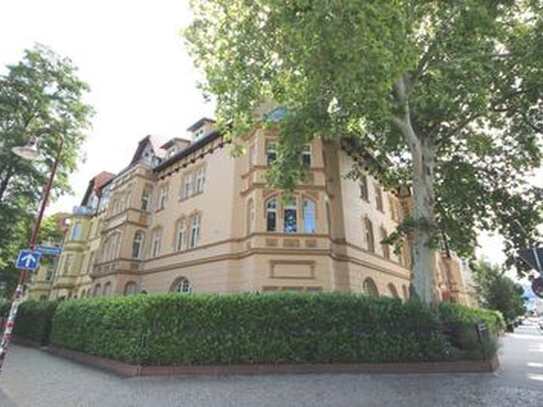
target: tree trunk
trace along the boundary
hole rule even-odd
[[[396,100],[401,111],[401,115],[393,117],[393,122],[401,132],[411,151],[413,163],[413,174],[412,181],[413,203],[414,237],[412,257],[412,290],[415,296],[424,302],[430,304],[434,302],[434,278],[435,252],[431,246],[434,226],[434,192],[433,188],[434,178],[434,162],[435,150],[430,138],[423,138],[417,135],[412,125],[407,89],[406,85],[408,81],[406,77],[401,77],[394,86]]]
[[[434,231],[434,192],[433,188],[434,174],[434,148],[426,142],[420,141],[411,145],[411,150],[413,161],[413,183],[412,187],[413,195],[413,218],[415,222],[413,247],[412,282],[415,294],[423,301],[430,304],[434,302],[434,280],[435,252],[431,244]]]

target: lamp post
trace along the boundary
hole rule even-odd
[[[0,372],[1,372],[11,338],[19,305],[22,301],[24,285],[27,275],[27,270],[21,270],[9,314],[0,345]],[[64,138],[61,133],[56,156],[49,178],[44,190],[42,199],[29,244],[31,250],[35,249],[37,238],[54,179],[63,149],[64,143]],[[38,144],[38,137],[33,135],[25,146],[15,147],[11,151],[24,159],[31,160],[35,160],[39,157]],[[44,130],[40,134],[50,131]]]

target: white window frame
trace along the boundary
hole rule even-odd
[[[159,256],[161,251],[162,229],[160,228],[155,230],[153,233],[151,248],[151,256],[154,258]]]
[[[191,227],[189,241],[189,248],[191,249],[197,247],[199,243],[200,235],[201,220],[201,216],[200,214],[196,214],[191,217]]]
[[[176,229],[175,244],[175,250],[177,251],[181,251],[185,249],[187,227],[186,226],[186,220],[187,219],[183,218],[177,221]]]

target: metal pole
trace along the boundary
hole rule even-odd
[[[10,343],[18,309],[19,306],[22,301],[24,286],[27,274],[27,270],[22,270],[20,274],[7,321],[5,326],[4,331],[0,345],[0,373],[1,373],[8,347]],[[29,243],[30,248],[34,250],[37,238],[45,210],[49,197],[53,182],[58,166],[62,152],[64,143],[64,138],[62,135],[56,157],[48,182],[45,188],[42,200],[38,214]]]

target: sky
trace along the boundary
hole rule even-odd
[[[128,164],[139,140],[150,133],[165,142],[172,137],[187,137],[186,128],[203,116],[213,117],[213,106],[205,102],[196,82],[201,78],[185,48],[179,31],[190,23],[191,15],[187,0],[108,0],[79,1],[69,0],[18,0],[4,2],[0,16],[0,71],[5,65],[17,63],[21,59],[23,50],[39,43],[48,46],[61,55],[69,57],[79,69],[79,76],[90,85],[91,91],[86,100],[97,110],[84,150],[87,157],[70,179],[75,195],[63,197],[48,208],[48,212],[71,211],[72,207],[79,204],[90,179],[101,171],[117,172]],[[481,248],[478,253],[496,263],[504,262],[500,237],[484,234],[480,240]]]

